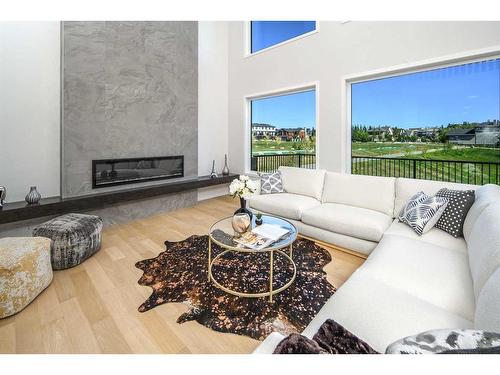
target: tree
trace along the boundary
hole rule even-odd
[[[442,128],[441,128],[438,133],[438,140],[443,144],[447,142],[447,135],[448,129]]]
[[[352,136],[352,140],[358,142],[368,142],[371,140],[370,137],[369,133],[365,130],[357,129],[358,130],[354,130]]]

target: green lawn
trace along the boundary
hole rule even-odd
[[[412,153],[421,152],[426,152],[430,150],[444,150],[446,145],[434,143],[403,143],[383,142],[385,143],[377,142],[352,142],[352,156],[371,156],[375,157],[396,155],[399,157],[410,157]]]
[[[295,142],[281,142],[277,141],[265,140],[255,141],[255,139],[252,143],[252,155],[279,154],[283,154],[306,153],[315,153],[315,147],[314,143],[308,142],[309,143]]]
[[[426,153],[421,155],[414,155],[413,157],[418,159],[437,160],[435,159],[448,160],[453,160],[470,161],[496,163],[500,162],[500,148],[481,148],[476,148],[455,149],[439,151],[430,153]]]
[[[411,144],[405,143],[380,143],[369,142],[365,143],[352,143],[352,156],[367,157],[391,157],[417,159],[438,160],[436,159],[445,160],[488,162],[500,162],[500,149],[476,147],[453,148],[449,145],[429,143],[415,143]]]
[[[432,143],[384,143],[366,142],[366,143],[352,143],[352,157],[359,157],[368,159],[354,159],[352,165],[352,173],[392,177],[404,177],[477,184],[500,183],[500,148],[464,147],[457,148],[455,146]],[[296,142],[253,141],[253,155],[262,157],[253,158],[253,167],[260,171],[274,171],[280,166],[298,166],[308,168],[315,168],[315,157],[301,154],[314,154],[314,146],[309,143],[301,146]],[[388,159],[370,159],[370,157],[382,157]],[[407,161],[401,159],[417,159]],[[267,157],[262,155],[277,155]],[[440,162],[434,160],[445,160]]]

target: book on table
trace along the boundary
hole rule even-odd
[[[278,225],[268,224],[261,224],[263,225],[253,228],[252,230],[241,235],[241,237],[235,239],[235,242],[245,247],[250,248],[256,250],[260,250],[265,248],[271,245],[285,236],[290,233],[290,230],[282,227]]]

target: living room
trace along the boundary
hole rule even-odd
[[[138,369],[150,361],[161,367],[195,358],[200,371],[219,355],[254,366],[296,366],[297,359],[283,365],[283,354],[334,354],[308,357],[300,367],[366,354],[368,369],[376,356],[428,368],[436,356],[377,356],[372,354],[454,354],[471,369],[478,357],[463,354],[500,354],[500,20],[491,20],[495,7],[485,3],[482,15],[455,8],[458,15],[446,16],[446,4],[436,6],[432,21],[423,10],[410,18],[400,6],[377,15],[372,5],[338,7],[335,12],[318,4],[314,11],[283,13],[279,5],[260,2],[250,14],[226,2],[228,14],[195,2],[140,10],[128,1],[121,9],[82,2],[76,11],[56,0],[44,9],[13,4],[0,21],[0,354],[15,367],[23,354],[73,354],[70,360],[95,366],[88,354],[169,354],[152,357],[124,356]],[[111,357],[101,356],[108,366],[116,366]],[[210,354],[215,356],[172,356],[181,354]],[[36,366],[37,356],[25,362]]]

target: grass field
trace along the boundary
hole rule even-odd
[[[383,143],[368,142],[364,143],[354,142],[352,145],[352,156],[369,157],[393,157],[402,158],[455,160],[466,161],[489,162],[500,162],[500,149],[484,148],[478,147],[472,148],[468,147],[456,148],[451,148],[453,146],[436,143],[391,143],[387,142]],[[252,151],[253,155],[271,155],[276,154],[280,155],[289,154],[314,154],[315,150],[313,143],[287,142],[279,142],[268,140],[252,141]]]
[[[352,143],[352,156],[373,157],[392,157],[417,159],[438,160],[438,159],[445,160],[469,161],[486,162],[500,162],[500,148],[495,148],[468,147],[454,148],[448,145],[428,143],[415,143],[411,144],[405,143],[378,143],[369,142],[365,143]]]
[[[364,143],[356,142],[352,142],[352,156],[371,156],[376,157],[385,156],[390,157],[394,156],[401,157],[410,157],[414,153],[419,153],[432,151],[445,150],[445,145],[432,143],[393,143],[385,142],[387,143],[363,142]]]
[[[353,174],[360,174],[393,177],[404,177],[476,184],[500,183],[500,148],[462,147],[429,143],[380,143],[368,142],[366,143],[352,143],[352,150],[353,161],[351,169]],[[297,142],[283,142],[259,141],[254,143],[254,155],[254,168],[259,171],[274,171],[280,166],[293,166],[309,168],[315,168],[315,155],[298,155],[302,154],[314,154],[314,149],[305,150],[297,149]],[[371,159],[375,157],[384,159]]]
[[[404,177],[477,184],[500,183],[500,149],[476,148],[463,148],[459,149],[447,149],[434,152],[426,152],[408,157],[396,157],[392,158],[385,156],[380,159],[369,156],[353,157],[351,169],[353,174],[358,174],[393,177]]]
[[[483,162],[496,163],[500,162],[500,148],[465,148],[463,149],[456,149],[439,151],[430,153],[426,153],[419,155],[413,155],[412,158],[432,160],[432,159],[469,161]]]
[[[315,147],[314,143],[308,142],[303,143],[301,142],[280,142],[268,140],[263,140],[259,141],[252,141],[252,154],[256,155],[275,154],[282,154],[305,153],[315,153]]]

